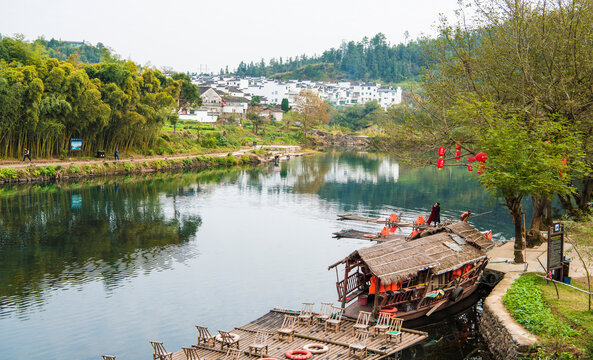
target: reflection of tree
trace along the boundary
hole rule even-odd
[[[124,277],[133,276],[140,270],[147,271],[168,266],[171,256],[182,262],[190,253],[174,251],[175,247],[185,243],[194,235],[201,224],[200,217],[180,217],[177,213],[169,219],[164,214],[159,196],[162,192],[173,193],[179,192],[183,183],[195,183],[196,175],[190,179],[181,177],[164,180],[159,178],[138,182],[104,184],[99,186],[81,186],[77,184],[67,184],[62,191],[55,185],[33,187],[26,190],[14,190],[15,195],[0,196],[0,304],[6,305],[12,301],[16,307],[30,302],[27,298],[41,296],[45,286],[56,287],[102,279],[107,288],[115,287]]]

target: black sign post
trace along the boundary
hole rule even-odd
[[[559,281],[563,281],[564,276],[563,265],[564,236],[564,225],[560,223],[554,223],[554,225],[549,227],[548,232],[547,259],[547,273],[552,276],[552,279]]]

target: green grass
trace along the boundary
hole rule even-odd
[[[516,280],[506,293],[503,303],[515,319],[529,331],[541,339],[541,347],[534,358],[541,359],[593,359],[593,313],[587,310],[587,295],[565,286],[557,285],[561,299],[557,298],[554,286],[546,284],[545,280],[534,274],[527,274]]]

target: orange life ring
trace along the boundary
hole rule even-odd
[[[294,360],[304,360],[308,359],[312,357],[312,353],[310,351],[297,349],[295,350],[291,350],[286,352],[285,355],[287,358]]]

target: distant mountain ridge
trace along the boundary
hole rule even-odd
[[[420,75],[422,68],[426,65],[424,57],[424,44],[419,41],[411,41],[405,44],[390,45],[383,34],[379,33],[369,40],[367,36],[358,42],[344,42],[338,49],[334,48],[324,51],[322,55],[310,57],[303,55],[285,61],[281,58],[277,59],[272,58],[267,65],[263,59],[258,63],[249,63],[241,62],[234,74],[238,76],[263,76],[286,80],[293,79],[323,81],[352,80],[359,81],[369,81],[374,80],[386,83],[395,83],[410,80],[417,80]]]

